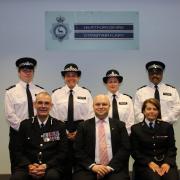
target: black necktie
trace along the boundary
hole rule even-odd
[[[154,98],[160,101],[160,97],[158,87],[157,85],[154,86],[155,88]]]
[[[149,123],[149,127],[152,131],[154,127],[153,128],[153,123],[151,122]]]
[[[119,120],[118,108],[117,107],[116,95],[113,95],[112,108],[112,118],[115,119]]]
[[[158,100],[160,104],[160,97],[158,87],[156,84],[154,87],[155,89],[154,98]],[[158,118],[162,119],[161,118],[161,113],[160,111]]]
[[[68,125],[67,129],[70,131],[73,131],[74,129],[73,125],[74,126],[73,120],[74,122],[74,107],[73,103],[74,105],[73,98],[73,93],[72,95],[73,90],[70,90],[69,98],[68,103],[68,112],[67,117]]]
[[[44,125],[42,122],[40,126],[41,132],[41,134],[43,134],[45,125]]]
[[[33,105],[32,97],[31,93],[29,89],[29,84],[27,84],[26,89],[27,96],[28,106],[28,110],[29,118],[33,117],[34,116],[34,112]]]

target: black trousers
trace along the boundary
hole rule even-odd
[[[72,180],[72,174],[73,168],[75,161],[73,148],[73,144],[74,142],[69,140],[68,143],[68,155],[65,165],[65,180]]]
[[[177,167],[170,167],[169,172],[164,174],[163,176],[158,175],[158,173],[157,172],[153,172],[153,170],[152,170],[148,167],[143,167],[138,168],[134,168],[134,180],[179,180],[179,176],[178,172]]]
[[[74,149],[73,147],[74,141],[68,140],[68,155],[67,160],[65,164],[65,180],[72,180],[73,169],[74,163],[75,165]],[[65,122],[66,126],[66,129],[71,132],[72,132],[76,131],[80,123],[81,123],[85,120],[75,120],[77,121],[73,121],[73,129],[70,128],[68,123],[67,121]]]
[[[17,131],[10,127],[9,134],[9,152],[11,167],[11,172],[13,173],[15,168],[17,164],[17,162],[15,162],[15,157],[14,153],[18,139],[18,131]]]
[[[10,180],[31,180],[36,179],[29,175],[27,169],[24,169],[20,168],[15,170],[14,171],[12,175],[11,174]],[[44,177],[40,178],[40,180],[63,180],[63,174],[59,171],[55,169],[51,168],[52,169],[47,169],[47,170]]]
[[[73,180],[97,180],[97,175],[91,171],[85,170],[80,170],[82,171],[75,172],[73,175]],[[105,178],[99,179],[102,180],[130,180],[129,174],[124,172],[113,172],[109,174],[104,177]]]

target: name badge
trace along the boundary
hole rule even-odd
[[[46,142],[56,141],[60,140],[60,136],[59,131],[55,131],[51,132],[43,133],[43,141]]]
[[[157,139],[164,139],[168,138],[168,136],[156,136]]]
[[[172,94],[170,93],[164,92],[163,95],[168,96],[172,96]]]
[[[125,102],[119,102],[119,105],[127,105],[129,103]]]
[[[77,99],[85,100],[87,98],[85,97],[78,96]]]

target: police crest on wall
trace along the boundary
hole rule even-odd
[[[65,19],[65,17],[59,16],[61,17],[56,17],[56,19],[57,23],[53,23],[52,25],[52,29],[50,31],[52,35],[52,39],[62,41],[64,39],[68,39],[68,35],[70,31],[69,26],[68,24],[64,23]]]

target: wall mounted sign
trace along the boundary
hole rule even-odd
[[[55,50],[59,51],[68,50],[101,50],[111,50],[115,51],[133,49],[139,49],[139,26],[138,22],[139,16],[138,12],[134,12],[119,11],[121,12],[113,11],[80,11],[76,12],[72,11],[47,11],[45,14],[45,45],[47,50]]]

